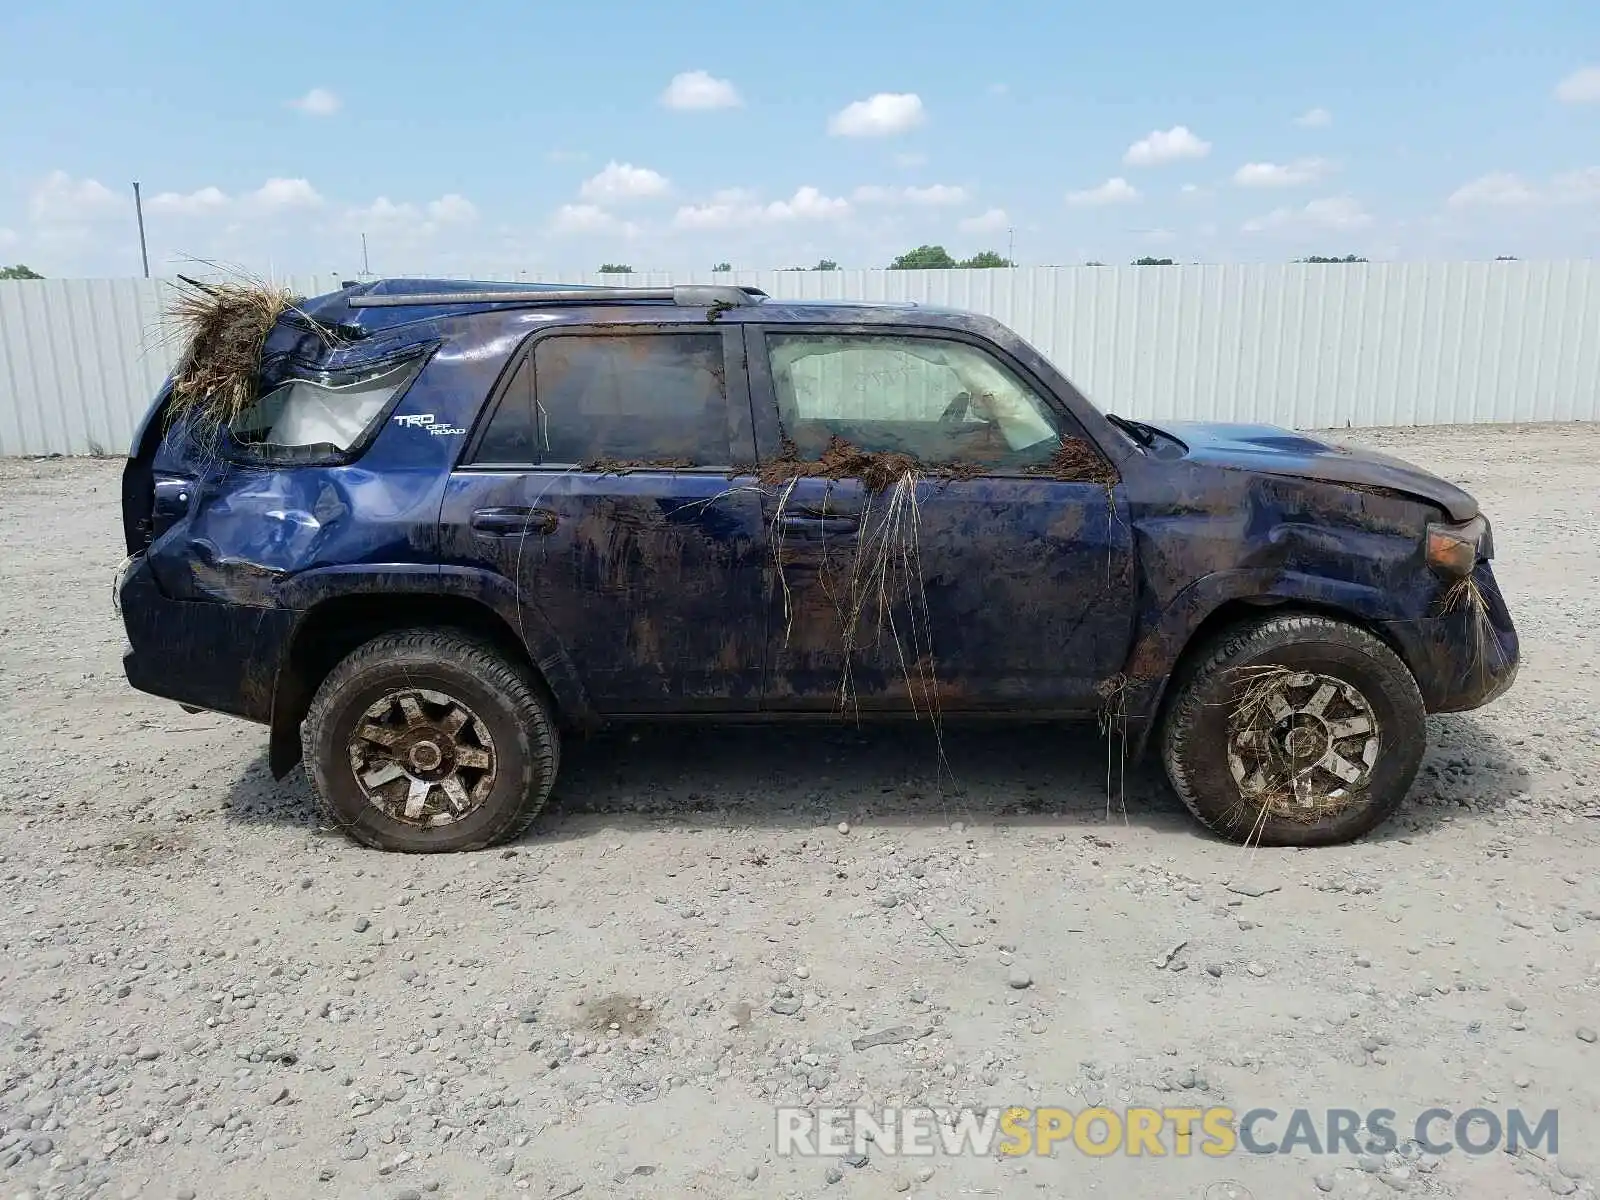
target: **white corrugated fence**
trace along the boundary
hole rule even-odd
[[[609,276],[563,273],[564,282],[650,285],[720,282],[751,283],[777,297],[912,300],[988,313],[1029,339],[1101,407],[1130,416],[1255,421],[1301,428],[1600,419],[1600,262],[1496,262],[1458,263],[1029,268],[988,270],[678,273]],[[163,281],[125,280],[0,281],[0,454],[122,452],[178,350],[162,338]],[[336,289],[338,278],[294,277],[284,283],[307,295]],[[513,269],[500,279],[527,278]]]

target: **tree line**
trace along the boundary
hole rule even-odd
[[[968,258],[956,259],[943,245],[925,244],[898,255],[888,266],[889,270],[938,269],[977,269],[1014,267],[1018,264],[992,250],[983,250]],[[1340,256],[1313,255],[1293,260],[1297,264],[1323,265],[1368,263],[1369,259],[1354,253]],[[1177,260],[1169,257],[1143,256],[1130,261],[1133,266],[1178,266]],[[814,267],[794,266],[779,269],[788,272],[839,270],[839,263],[830,259],[822,259]],[[634,272],[630,265],[607,262],[600,267],[600,274],[629,274]],[[727,273],[735,270],[730,262],[724,260],[713,264],[713,273]],[[1089,260],[1080,265],[1094,267],[1108,266],[1105,261]],[[1517,261],[1516,256],[1500,255],[1494,261]]]
[[[941,245],[923,245],[897,256],[887,269],[977,269],[1013,267],[1017,264],[991,250],[984,250],[967,259],[957,260]],[[1294,260],[1298,264],[1348,264],[1369,262],[1365,257],[1348,254],[1343,256],[1310,256]],[[24,264],[0,267],[0,280],[36,280],[46,278]],[[839,270],[838,262],[830,259],[822,259],[813,267],[796,266],[780,269],[791,272]],[[1177,266],[1175,259],[1145,256],[1131,261],[1131,266]],[[608,262],[600,265],[599,274],[633,274],[632,265]],[[714,273],[728,273],[734,269],[729,261],[720,261],[711,267]],[[1494,261],[1518,261],[1515,255],[1498,255]],[[1083,266],[1102,267],[1107,263],[1089,259]]]

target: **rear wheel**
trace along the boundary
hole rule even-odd
[[[1413,678],[1401,660],[1376,637],[1348,623],[1318,616],[1284,615],[1236,626],[1212,641],[1180,678],[1163,727],[1163,755],[1169,779],[1182,802],[1209,828],[1231,841],[1280,846],[1318,846],[1354,840],[1386,820],[1400,805],[1418,770],[1426,743],[1424,707]]]
[[[510,662],[484,642],[452,629],[421,629],[387,634],[363,645],[337,665],[320,686],[302,727],[304,757],[313,789],[326,815],[359,842],[389,851],[436,852],[478,849],[521,833],[548,799],[559,764],[559,740],[544,693],[525,667]]]

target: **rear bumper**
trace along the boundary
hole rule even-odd
[[[1513,684],[1518,673],[1520,652],[1517,633],[1490,567],[1481,563],[1474,573],[1476,596],[1464,593],[1436,615],[1418,620],[1384,623],[1384,629],[1401,648],[1415,678],[1428,713],[1460,712],[1481,707],[1503,695]]]
[[[171,600],[161,592],[143,555],[130,561],[116,587],[128,645],[123,657],[124,674],[133,688],[178,703],[265,723],[270,722],[275,679],[295,616],[291,610],[249,607],[222,603]]]

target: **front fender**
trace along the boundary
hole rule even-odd
[[[1180,658],[1203,623],[1228,602],[1247,601],[1269,607],[1297,603],[1345,613],[1365,623],[1398,620],[1408,615],[1393,593],[1365,584],[1279,569],[1232,569],[1207,574],[1186,587],[1140,632],[1124,672],[1127,683],[1124,697],[1129,718],[1140,726],[1135,751],[1141,754]]]

